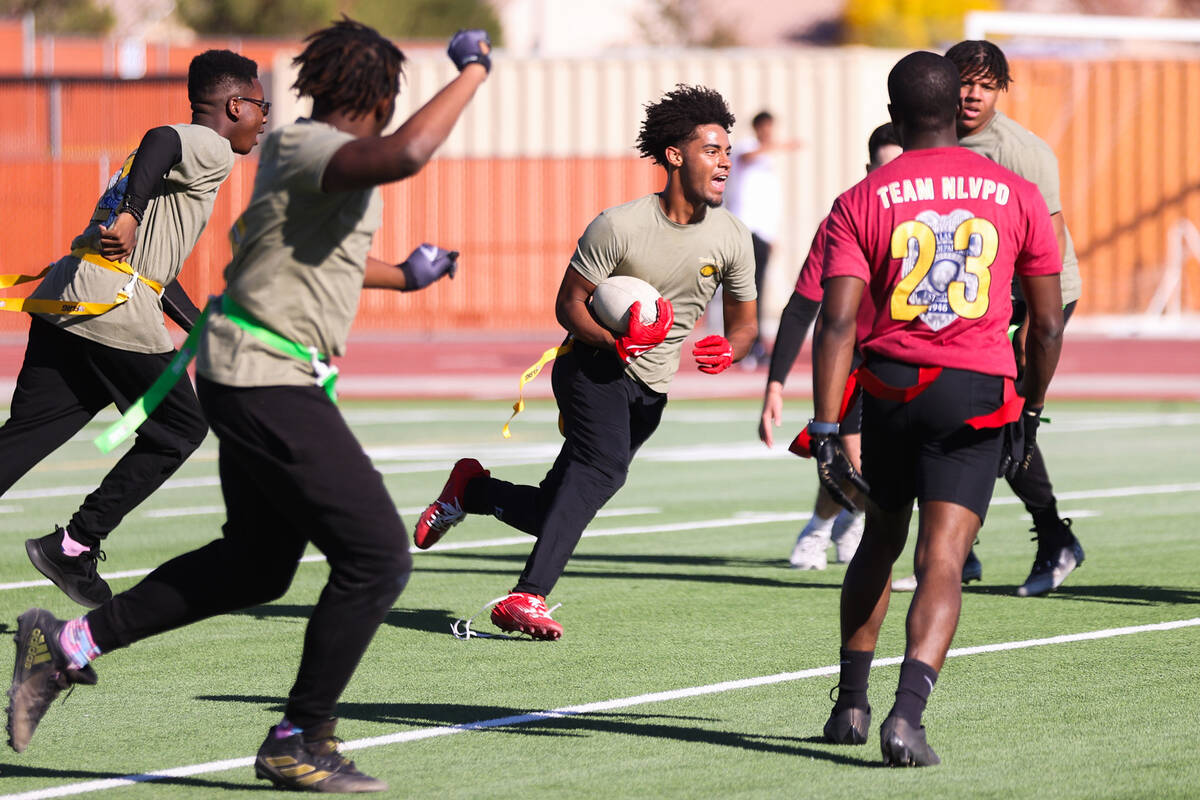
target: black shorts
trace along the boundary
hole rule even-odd
[[[864,392],[862,420],[862,473],[871,487],[871,499],[885,511],[896,511],[911,506],[912,502],[943,501],[965,506],[984,520],[996,480],[1003,440],[1002,428],[974,429],[964,421],[994,411],[1002,405],[1005,379],[970,371],[946,368],[930,386],[907,403],[874,397]],[[901,362],[871,357],[868,362],[869,370],[884,383],[897,388],[916,385],[918,368]]]

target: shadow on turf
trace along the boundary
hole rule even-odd
[[[389,611],[382,624],[400,628],[442,634],[451,634],[451,625],[463,615],[446,610],[424,609],[394,608]],[[231,614],[251,617],[257,620],[276,620],[285,618],[306,622],[312,613],[312,605],[273,604],[232,612]],[[488,638],[525,642],[533,642],[533,639],[521,636],[490,636]]]
[[[1150,606],[1196,604],[1200,603],[1200,590],[1178,587],[1118,585],[1083,585],[1067,583],[1039,599],[1058,599],[1104,603],[1120,605]],[[977,585],[963,588],[964,594],[971,593],[1004,596],[1015,596],[1018,587],[1014,585]]]
[[[727,747],[823,760],[845,765],[880,767],[879,758],[857,758],[849,755],[850,749],[828,744],[819,736],[799,737],[762,735],[691,726],[685,724],[713,722],[710,718],[646,714],[593,714],[589,713],[499,725],[478,731],[531,736],[559,736],[582,737],[594,733],[629,735]],[[465,725],[481,721],[520,717],[533,713],[528,709],[454,704],[392,703],[363,703],[341,702],[338,706],[339,717],[389,725],[421,727]],[[283,698],[246,695],[200,695],[199,700],[249,704],[282,713],[286,702]],[[873,748],[861,752],[873,754]],[[669,721],[686,723],[678,726]]]
[[[60,780],[101,780],[137,777],[128,773],[105,771],[35,767],[18,764],[5,763],[0,766],[0,780],[14,778]],[[242,791],[250,790],[279,791],[266,782],[258,782],[250,783],[214,780],[194,777],[164,777],[153,780],[139,780],[136,785],[147,784],[181,786]],[[54,787],[43,787],[40,791],[49,792]]]
[[[842,574],[831,570],[824,574],[836,574],[837,578],[828,582],[814,582],[737,574],[732,570],[764,567],[783,574],[798,575],[803,571],[792,570],[784,559],[752,559],[717,557],[654,555],[601,555],[575,554],[571,559],[573,569],[569,575],[573,578],[582,578],[654,580],[668,580],[801,589],[833,589],[840,592]],[[441,568],[424,563],[419,567],[422,572],[447,574],[492,574],[513,577],[526,562],[527,556],[519,554],[461,553],[435,553],[441,558],[483,561],[512,564],[512,569],[497,569],[462,567]],[[614,571],[593,569],[589,566],[603,562],[622,564],[655,564],[686,567],[691,566],[714,569],[712,573],[693,573],[638,571]]]

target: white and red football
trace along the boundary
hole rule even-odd
[[[636,300],[641,302],[640,318],[643,324],[651,324],[656,321],[658,316],[656,304],[661,295],[653,285],[636,277],[623,275],[613,275],[597,285],[589,301],[589,305],[593,315],[601,324],[616,334],[623,335],[628,332],[629,308]]]

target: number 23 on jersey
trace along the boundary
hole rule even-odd
[[[963,211],[956,211],[945,216],[925,211],[916,219],[903,222],[894,229],[890,241],[891,257],[904,260],[902,276],[890,295],[890,315],[896,321],[912,321],[932,309],[939,314],[950,314],[967,319],[979,319],[989,310],[990,268],[997,254],[999,239],[997,230],[991,222]]]

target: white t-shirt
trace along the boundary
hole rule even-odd
[[[752,136],[736,143],[733,148],[733,164],[726,189],[725,206],[736,216],[743,221],[752,232],[765,241],[772,242],[777,238],[781,224],[782,186],[773,155],[765,152],[749,162],[744,162],[741,157],[760,148],[756,138]]]

